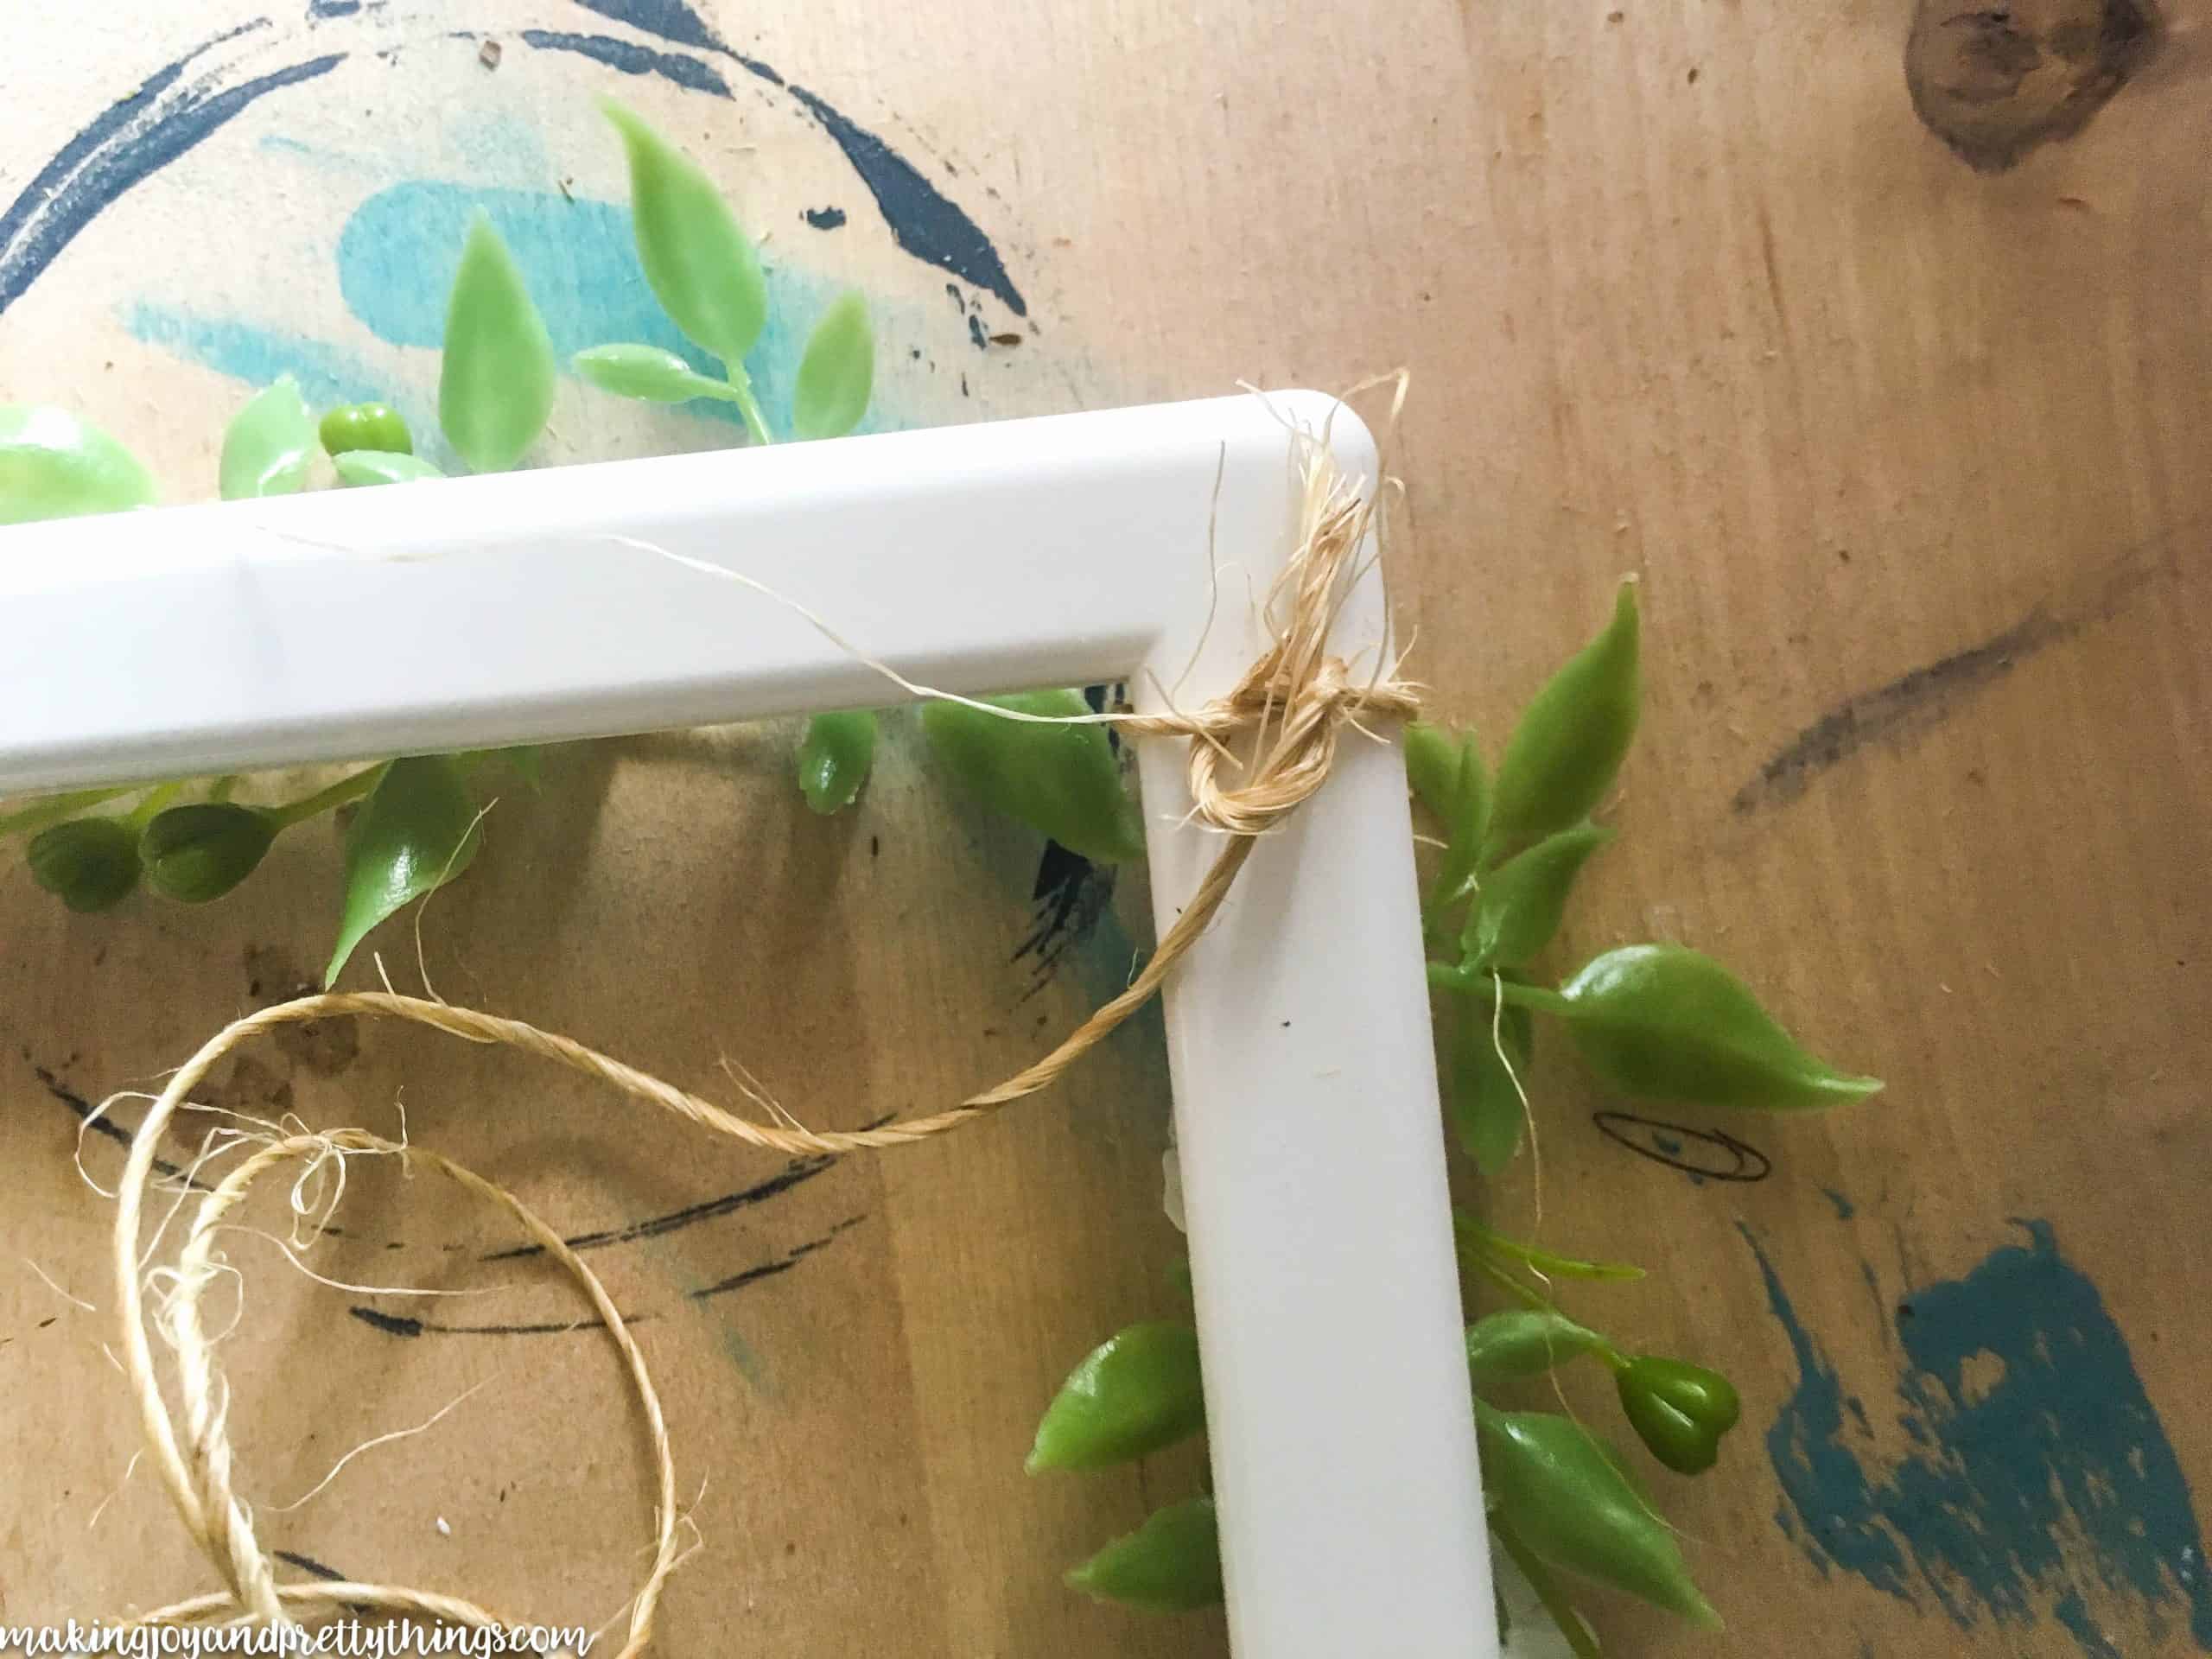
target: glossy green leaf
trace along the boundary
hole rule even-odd
[[[817,323],[810,338],[797,375],[792,407],[792,429],[799,439],[834,438],[852,432],[865,416],[872,393],[875,349],[872,326],[865,301],[856,290],[848,290],[834,302]]]
[[[35,884],[60,899],[70,910],[80,912],[99,912],[118,904],[136,887],[141,873],[137,834],[124,819],[114,817],[80,817],[55,824],[34,836],[27,844],[27,861]]]
[[[473,470],[482,474],[513,467],[544,429],[553,407],[556,380],[556,358],[548,329],[505,244],[480,210],[472,220],[448,303],[439,387],[439,420],[448,441]]]
[[[0,525],[122,510],[151,504],[156,499],[153,481],[142,465],[123,445],[99,428],[65,410],[42,405],[0,405]]]
[[[705,397],[732,401],[735,397],[729,385],[695,371],[680,355],[645,344],[614,343],[591,347],[576,354],[572,362],[580,377],[600,389],[621,397],[662,404],[674,404]]]
[[[187,903],[206,903],[228,893],[253,872],[266,854],[283,824],[275,813],[232,803],[201,803],[168,809],[153,817],[142,834],[139,852],[149,884],[164,896]]]
[[[1431,924],[1475,892],[1491,804],[1489,776],[1474,738],[1471,733],[1459,739],[1459,755],[1439,815],[1446,832],[1446,847],[1425,909]]]
[[[351,487],[404,483],[446,476],[435,465],[410,454],[381,451],[365,450],[334,454],[331,459],[340,482]]]
[[[412,436],[404,419],[387,405],[378,402],[334,407],[322,416],[318,432],[323,449],[333,455],[353,451],[375,451],[404,455],[413,454]]]
[[[219,493],[226,500],[296,493],[305,487],[319,448],[315,421],[292,377],[286,374],[248,401],[232,420],[225,434],[219,461]]]
[[[1544,1561],[1623,1590],[1710,1629],[1719,1629],[1719,1620],[1692,1580],[1674,1535],[1629,1478],[1617,1455],[1567,1416],[1548,1413],[1502,1413],[1477,1401],[1483,1478],[1486,1491],[1517,1536]]]
[[[1528,706],[1511,736],[1498,770],[1484,845],[1485,864],[1583,820],[1600,804],[1613,783],[1636,731],[1639,709],[1639,626],[1635,585],[1624,582],[1618,590],[1614,617],[1596,639],[1562,666]]]
[[[1158,1322],[1135,1325],[1111,1337],[1082,1361],[1063,1385],[1040,1421],[1026,1466],[1032,1474],[1050,1470],[1096,1469],[1147,1455],[1203,1431],[1205,1416],[1197,1334],[1188,1325]]]
[[[1449,833],[1452,808],[1456,794],[1461,760],[1461,741],[1455,734],[1432,723],[1418,721],[1408,723],[1404,734],[1404,754],[1409,785],[1415,798]]]
[[[1082,856],[1101,862],[1123,862],[1143,856],[1143,826],[1137,805],[1122,786],[1117,764],[1103,728],[1099,724],[1060,723],[1091,713],[1079,692],[1052,690],[990,700],[999,707],[1051,720],[1006,720],[963,704],[935,701],[925,706],[921,720],[935,759],[956,783],[989,806],[1015,817]]]
[[[1483,1224],[1466,1211],[1454,1207],[1452,1217],[1455,1240],[1462,1262],[1471,1266],[1486,1258],[1503,1258],[1531,1268],[1539,1279],[1563,1278],[1604,1282],[1629,1282],[1646,1277],[1644,1270],[1632,1264],[1583,1259],[1564,1255],[1510,1237]]]
[[[1737,1390],[1726,1376],[1707,1368],[1664,1356],[1645,1355],[1635,1357],[1616,1374],[1617,1390],[1625,1416],[1654,1457],[1669,1469],[1685,1475],[1702,1472],[1714,1465],[1721,1440],[1740,1420],[1740,1401]]]
[[[1646,944],[1619,948],[1592,960],[1561,990],[1569,1031],[1587,1065],[1608,1084],[1635,1096],[1781,1110],[1820,1109],[1859,1100],[1880,1090],[1879,1080],[1841,1073],[1803,1051],[1726,969],[1696,951],[1675,945]]]
[[[1092,1596],[1147,1611],[1185,1611],[1218,1605],[1224,1596],[1214,1500],[1202,1496],[1155,1511],[1138,1530],[1113,1541],[1065,1577],[1068,1586]]]
[[[1511,1073],[1519,1073],[1524,1090],[1533,1054],[1534,1025],[1527,1010],[1510,1004],[1497,1008],[1487,986],[1459,996],[1452,1012],[1447,1096],[1452,1122],[1462,1147],[1485,1176],[1495,1178],[1512,1159],[1524,1131],[1528,1113]],[[1513,1071],[1497,1052],[1501,1046]]]
[[[1554,1309],[1516,1307],[1490,1313],[1465,1328],[1465,1347],[1471,1378],[1478,1391],[1504,1381],[1538,1376],[1606,1345],[1602,1337]]]
[[[705,172],[634,111],[611,98],[601,98],[598,105],[621,137],[629,166],[634,237],[645,276],[661,306],[687,337],[734,370],[758,339],[767,315],[766,286],[755,250],[728,205]]]
[[[855,801],[872,769],[878,728],[876,716],[868,711],[842,711],[812,716],[798,751],[797,771],[800,789],[810,808],[820,815],[831,815]]]
[[[326,974],[326,986],[334,982],[356,946],[372,929],[410,902],[459,875],[473,860],[480,842],[476,810],[463,788],[460,769],[448,756],[401,759],[390,764],[359,809],[346,836],[345,892],[338,943]]]
[[[1492,871],[1482,882],[1478,901],[1469,918],[1461,943],[1478,967],[1519,968],[1538,953],[1557,931],[1573,880],[1589,856],[1612,838],[1614,831],[1586,822],[1544,838]]]

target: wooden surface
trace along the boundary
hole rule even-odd
[[[542,297],[598,326],[638,303],[602,213],[622,183],[587,95],[618,88],[709,158],[769,240],[782,302],[865,285],[887,351],[879,419],[937,423],[1414,369],[1397,580],[1440,711],[1491,732],[1596,621],[1620,572],[1644,579],[1649,712],[1614,821],[1557,957],[1655,935],[1723,957],[1817,1050],[1890,1080],[1870,1105],[1817,1122],[1661,1111],[1634,1123],[1554,1055],[1541,1058],[1541,1212],[1525,1158],[1482,1202],[1503,1225],[1654,1271],[1573,1306],[1624,1341],[1724,1363],[1748,1402],[1718,1475],[1662,1487],[1730,1632],[1711,1646],[1603,1595],[1591,1604],[1621,1653],[2156,1655],[2212,1650],[2198,1497],[2212,1484],[2205,1183],[2211,1164],[2205,545],[2212,532],[2212,118],[2203,3],[2017,5],[1570,5],[1045,8],[514,3],[298,9],[187,64],[175,87],[220,61],[204,99],[337,54],[297,84],[186,110],[128,153],[129,108],[93,138],[105,174],[40,171],[157,71],[257,10],[137,1],[10,23],[0,168],[0,397],[71,403],[139,447],[176,499],[210,494],[219,423],[259,371],[372,378],[421,415],[435,373],[400,314],[443,275],[349,225],[454,226],[451,184],[552,227],[530,270]],[[1197,1478],[1187,1454],[1116,1476],[1030,1482],[1019,1469],[1034,1415],[1065,1366],[1116,1324],[1173,1307],[1157,1187],[1166,1101],[1155,1031],[1119,1043],[1053,1096],[950,1142],[811,1173],[736,1155],[528,1065],[390,1030],[324,1030],[241,1058],[217,1103],[410,1132],[507,1181],[575,1232],[721,1205],[594,1253],[645,1338],[703,1547],[668,1598],[668,1651],[1217,1653],[1218,1621],[1142,1622],[1068,1597],[1058,1570]],[[440,992],[566,1030],[702,1090],[739,1059],[817,1126],[928,1107],[1015,1067],[1127,974],[1139,894],[1084,887],[1039,959],[1034,840],[942,797],[902,721],[861,811],[824,825],[796,804],[785,728],[599,746],[558,755],[541,798],[508,791],[481,863],[424,921],[424,961]],[[372,1452],[265,1535],[305,1562],[467,1592],[534,1621],[599,1623],[629,1592],[648,1516],[613,1361],[591,1334],[449,1334],[572,1318],[566,1294],[450,1195],[366,1170],[317,1268],[334,1280],[495,1289],[433,1302],[316,1288],[242,1236],[248,1306],[227,1348],[247,1491],[271,1507],[309,1487],[344,1449],[482,1388],[424,1436]],[[205,1586],[152,1480],[107,1361],[103,1205],[72,1168],[76,1103],[144,1085],[235,1013],[296,989],[328,945],[337,843],[327,827],[296,836],[231,901],[70,918],[12,868],[0,876],[0,1360],[11,1461],[0,1505],[0,1618],[116,1612]],[[608,404],[566,384],[544,461],[730,442],[728,426]],[[836,138],[857,128],[907,161],[996,251],[931,242],[898,177],[881,211]],[[190,674],[190,639],[121,639],[102,672]],[[378,940],[396,980],[417,977],[403,928]],[[111,1178],[119,1149],[92,1135],[85,1168]]]

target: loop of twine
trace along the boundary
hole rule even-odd
[[[1296,549],[1262,607],[1274,640],[1228,693],[1197,711],[1109,715],[1131,734],[1187,740],[1192,817],[1229,838],[1142,971],[1050,1052],[1012,1077],[937,1113],[861,1130],[820,1132],[744,1117],[568,1037],[504,1017],[389,992],[315,994],[267,1008],[226,1026],[174,1075],[134,1134],[118,1193],[113,1262],[124,1365],[159,1473],[188,1533],[214,1567],[225,1588],[140,1616],[140,1624],[180,1624],[229,1615],[278,1625],[303,1607],[368,1608],[467,1628],[512,1627],[463,1599],[382,1584],[314,1580],[281,1584],[235,1489],[225,1388],[199,1317],[200,1293],[216,1272],[213,1234],[258,1177],[282,1164],[357,1153],[397,1154],[420,1161],[507,1213],[578,1282],[623,1359],[647,1424],[658,1489],[653,1563],[632,1604],[628,1633],[617,1659],[631,1659],[647,1646],[661,1592],[678,1562],[674,1468],[660,1404],[635,1341],[601,1281],[551,1228],[505,1187],[436,1154],[354,1128],[281,1137],[260,1147],[203,1196],[181,1249],[163,1332],[174,1348],[185,1432],[181,1439],[158,1381],[143,1313],[141,1243],[144,1198],[166,1128],[217,1061],[242,1042],[283,1026],[343,1015],[402,1019],[473,1042],[508,1046],[556,1062],[734,1141],[790,1154],[832,1154],[887,1148],[950,1133],[1047,1087],[1147,1002],[1214,919],[1257,842],[1317,791],[1331,773],[1342,730],[1367,718],[1403,720],[1418,711],[1416,690],[1382,660],[1365,681],[1326,647],[1375,516],[1375,500],[1343,478],[1322,435],[1294,429],[1302,491]],[[1391,424],[1406,390],[1399,375]]]

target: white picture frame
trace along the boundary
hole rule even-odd
[[[970,696],[1042,685],[1125,682],[1139,709],[1199,706],[1230,686],[1266,645],[1258,605],[1297,535],[1296,425],[1323,434],[1346,474],[1375,486],[1374,442],[1350,410],[1319,393],[1283,393],[783,446],[105,516],[0,530],[0,593],[12,639],[0,663],[0,794],[658,729],[897,700],[880,674],[806,620],[800,607],[912,681]],[[1166,986],[1166,1020],[1232,1647],[1243,1659],[1496,1659],[1497,1638],[1454,1261],[1402,754],[1389,732],[1372,743],[1350,734],[1329,782],[1255,852],[1217,922]],[[1156,921],[1164,932],[1222,845],[1188,822],[1183,745],[1154,737],[1138,748]],[[1370,562],[1338,617],[1332,648],[1370,664],[1389,645],[1382,578]],[[719,564],[790,603],[688,566]]]

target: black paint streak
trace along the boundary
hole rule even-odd
[[[87,1129],[126,1148],[131,1146],[133,1136],[105,1116],[93,1117],[95,1109],[80,1095],[70,1088],[45,1066],[34,1064],[34,1071],[50,1096],[68,1109]],[[165,1177],[181,1177],[184,1171],[173,1162],[156,1157],[152,1167]],[[188,1183],[194,1190],[207,1191],[205,1185],[194,1179]]]
[[[349,1315],[385,1334],[410,1339],[429,1335],[493,1336],[524,1336],[564,1334],[578,1331],[597,1331],[601,1325],[596,1318],[585,1317],[566,1321],[519,1324],[448,1325],[412,1317],[387,1314],[358,1304],[348,1308]],[[632,1325],[652,1321],[652,1314],[623,1313],[624,1324]]]
[[[520,31],[520,38],[533,49],[563,51],[586,56],[628,75],[657,75],[684,88],[728,99],[733,96],[728,81],[711,66],[696,58],[683,54],[658,51],[607,35],[572,34],[531,29]]]
[[[838,144],[875,200],[897,245],[907,252],[992,293],[1020,317],[1028,313],[995,245],[975,221],[879,136],[860,126],[818,94],[788,82],[772,66],[734,51],[685,0],[577,0],[586,10],[681,46],[722,53],[757,78],[788,92]]]
[[[1768,761],[1733,798],[1732,809],[1739,814],[1796,800],[1821,775],[1869,743],[1940,722],[1959,699],[2011,671],[2021,658],[2064,637],[2071,630],[2039,609],[1991,639],[1912,671],[1873,690],[1853,697],[1815,721]]]
[[[664,1236],[696,1224],[743,1210],[791,1190],[834,1166],[839,1160],[827,1155],[794,1160],[779,1173],[753,1185],[663,1215],[617,1228],[570,1236],[564,1240],[571,1249],[583,1251]],[[487,1262],[532,1257],[544,1253],[543,1245],[527,1244],[491,1253],[480,1258]],[[876,1128],[886,1119],[866,1126]]]
[[[425,1336],[526,1336],[555,1335],[599,1329],[599,1321],[591,1319],[529,1324],[448,1325],[410,1316],[393,1315],[358,1304],[348,1308],[350,1316],[387,1335],[412,1340]],[[854,1215],[837,1224],[823,1235],[792,1248],[781,1255],[686,1294],[690,1300],[701,1300],[721,1295],[785,1272],[831,1244],[837,1237],[866,1220],[866,1215]],[[624,1313],[625,1324],[634,1325],[652,1321],[655,1315]],[[535,1252],[515,1250],[505,1255],[518,1255]]]
[[[2155,585],[2183,580],[2182,548],[2202,531],[2212,515],[2196,515],[2129,546],[2088,570],[1995,636],[1849,700],[1807,727],[1733,797],[1733,810],[1739,814],[1794,801],[1822,773],[1876,739],[1895,738],[1942,723],[1982,688],[2001,677],[2021,660],[2120,615]]]
[[[585,10],[678,44],[737,56],[696,12],[682,0],[575,0]]]
[[[831,231],[845,226],[849,218],[842,207],[831,206],[818,209],[809,208],[803,211],[803,218],[809,226],[820,231]]]
[[[101,113],[63,145],[0,215],[0,313],[18,299],[98,214],[134,186],[182,156],[259,99],[271,92],[327,73],[346,60],[346,53],[327,54],[219,90],[220,72],[180,86],[187,66],[204,53],[251,29],[268,26],[266,18],[214,36],[148,77],[137,90]]]
[[[839,1223],[822,1236],[794,1247],[784,1255],[740,1272],[714,1284],[689,1293],[691,1300],[702,1301],[788,1271],[805,1258],[828,1247],[836,1238],[867,1219],[865,1216],[853,1216]]]
[[[276,1558],[327,1582],[345,1581],[345,1574],[312,1558],[298,1553],[279,1549],[271,1552]]]
[[[1034,956],[1037,988],[1050,978],[1068,950],[1088,939],[1103,918],[1115,888],[1115,873],[1110,866],[1100,866],[1053,841],[1046,842],[1031,893],[1035,910],[1033,929],[1014,949],[1014,961]]]
[[[988,340],[980,316],[971,311],[966,320],[972,345],[979,351],[987,349]]]
[[[1610,1140],[1647,1160],[1691,1176],[1694,1179],[1752,1183],[1766,1179],[1772,1171],[1771,1160],[1760,1150],[1723,1131],[1706,1130],[1649,1119],[1632,1113],[1608,1110],[1592,1114],[1592,1123]],[[1713,1161],[1705,1161],[1700,1153],[1711,1153]]]
[[[794,84],[787,89],[840,147],[875,200],[898,245],[912,255],[997,296],[1017,316],[1027,315],[1026,302],[1013,283],[995,246],[974,220],[878,136],[862,128],[817,95]]]

